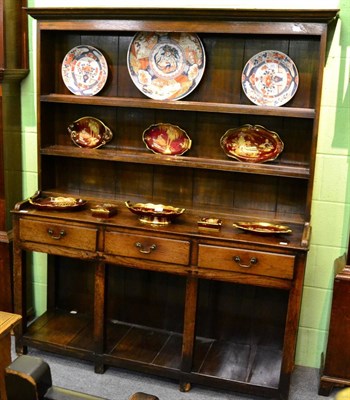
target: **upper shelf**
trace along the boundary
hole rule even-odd
[[[315,109],[311,108],[281,107],[276,107],[235,104],[186,101],[164,101],[147,99],[114,97],[96,96],[81,96],[57,94],[50,94],[39,97],[42,102],[65,103],[87,105],[118,107],[125,107],[174,110],[191,111],[210,112],[247,115],[257,115],[300,118],[313,119],[315,116]]]

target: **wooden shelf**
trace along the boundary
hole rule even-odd
[[[71,313],[67,311],[59,310],[49,311],[43,314],[32,323],[30,325],[23,339],[24,344],[29,343],[40,349],[48,351],[53,351],[58,347],[65,347],[65,355],[73,355],[81,359],[93,360],[94,348],[94,343],[92,335],[92,318],[85,314],[75,313]]]
[[[108,97],[102,96],[89,97],[85,96],[79,96],[63,94],[49,94],[40,96],[40,100],[43,102],[78,104],[96,106],[121,107],[128,107],[148,109],[157,109],[190,111],[250,115],[254,115],[301,118],[311,119],[315,118],[315,110],[310,108],[282,107],[272,107],[266,106],[262,107],[254,105],[231,104],[221,103],[178,101],[160,101],[148,99]]]
[[[271,347],[266,347],[253,344],[246,344],[224,341],[201,339],[197,338],[195,347],[197,352],[202,350],[201,347],[206,347],[207,351],[200,367],[197,371],[194,367],[194,373],[204,376],[218,377],[225,380],[235,381],[257,385],[266,386],[274,388],[278,388],[280,371],[282,359],[282,350]],[[265,367],[269,365],[268,369]]]
[[[278,388],[279,376],[282,358],[282,349],[275,346],[260,345],[252,338],[252,343],[242,343],[226,340],[219,340],[211,338],[197,337],[195,341],[195,354],[193,372],[200,377],[208,377],[267,386],[273,388]],[[114,320],[107,323],[107,342],[105,356],[111,363],[121,366],[125,363],[136,363],[148,368],[148,370],[165,368],[179,372],[181,368],[182,335],[176,332],[171,332]],[[24,342],[43,350],[51,351],[60,346],[65,346],[65,355],[73,355],[83,359],[93,360],[94,345],[91,333],[92,320],[85,315],[77,314],[56,310],[55,312],[46,313],[31,324],[23,338]],[[270,366],[266,369],[266,365]]]
[[[74,158],[111,161],[127,163],[131,163],[151,165],[175,166],[184,168],[208,169],[221,171],[247,173],[289,177],[293,178],[308,179],[310,175],[310,171],[308,167],[301,165],[286,164],[275,162],[270,164],[244,163],[232,160],[222,160],[206,158],[199,158],[187,156],[181,157],[176,157],[156,155],[152,153],[148,153],[141,151],[132,151],[104,148],[102,151],[94,149],[82,149],[71,146],[65,146],[55,145],[49,147],[43,148],[39,151],[42,155],[49,156],[70,157]]]
[[[181,357],[182,335],[178,333],[131,324],[124,323],[120,321],[110,321],[107,327],[107,341],[108,345],[106,354],[115,358],[142,363],[179,370],[181,366]]]

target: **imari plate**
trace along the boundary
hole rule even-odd
[[[297,67],[293,61],[288,55],[276,50],[265,50],[253,56],[246,64],[242,73],[242,87],[247,97],[256,105],[271,106],[280,106],[288,102],[295,94],[298,88],[299,78]]]
[[[85,45],[81,45],[73,48],[68,52],[64,58],[61,71],[63,80],[67,88],[75,95],[92,96],[98,93],[105,85],[108,75],[108,66],[105,58],[99,50],[91,46]]]
[[[205,66],[205,54],[203,46],[200,40],[196,34],[187,33],[141,32],[136,34],[129,46],[127,58],[129,72],[132,80],[137,88],[148,97],[157,100],[177,100],[186,96],[196,88],[200,81],[203,75]]]

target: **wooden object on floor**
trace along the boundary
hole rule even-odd
[[[322,355],[321,366],[321,374],[319,390],[319,395],[329,396],[334,387],[350,386],[350,262],[349,258],[350,252],[350,242],[349,245],[347,260],[345,255],[335,260],[335,271],[336,273],[334,281],[332,305],[331,312],[327,347],[325,355]]]
[[[14,327],[18,324],[21,319],[20,315],[0,311],[0,400],[7,400],[5,385],[5,369],[11,362],[11,333]]]
[[[136,392],[138,393],[134,393],[130,398],[129,396],[129,400],[158,400],[160,399],[156,396],[142,392]]]
[[[11,239],[11,220],[9,211],[21,197],[22,190],[21,171],[21,85],[21,81],[28,73],[27,28],[27,18],[23,7],[27,5],[27,0],[18,0],[14,1],[0,0],[0,122],[0,278],[0,310],[9,312],[13,311],[12,287]]]
[[[14,231],[15,308],[23,316],[22,333],[16,342],[19,353],[29,346],[91,361],[99,374],[110,365],[175,379],[184,392],[196,384],[287,400],[294,361],[306,259],[310,241],[310,216],[323,71],[326,60],[328,24],[336,18],[337,10],[293,10],[73,8],[34,8],[28,9],[29,15],[37,20],[37,92],[39,193],[32,199],[19,202],[13,211]],[[297,90],[285,105],[257,106],[247,97],[242,87],[242,72],[249,59],[268,48],[287,54],[297,66],[300,79],[297,83],[295,69],[270,81],[298,84]],[[278,158],[267,163],[236,161],[226,155],[219,142],[227,130],[244,125],[261,125],[278,134],[286,146]],[[64,83],[61,65],[68,52],[82,43],[97,48],[108,62],[108,78],[95,96],[86,96]],[[27,327],[26,302],[25,253],[37,251],[48,254],[47,311]],[[143,132],[154,123],[172,123],[188,133],[193,145],[183,156],[155,154],[147,149],[142,139]],[[114,131],[113,139],[98,149],[75,146],[66,130],[69,125],[83,116],[94,116]],[[128,201],[161,204],[187,209],[172,224],[159,226],[160,218],[147,224],[129,211],[124,203]],[[59,211],[40,207],[45,198],[53,196],[87,200],[86,207]],[[116,204],[118,213],[107,218],[96,217],[90,210],[104,203]],[[171,42],[163,47],[167,29],[186,47],[182,52]],[[205,229],[197,224],[204,218],[223,221],[221,226]],[[164,82],[159,71],[177,67],[178,76]],[[141,92],[130,77],[131,67],[136,69],[146,91]],[[253,146],[243,138],[243,147],[248,153],[270,148],[264,144]],[[234,222],[257,221],[250,232],[232,226]],[[178,131],[159,143],[174,144],[179,138]],[[254,227],[268,221],[268,233],[259,234]],[[277,225],[288,225],[293,232],[276,234]],[[196,87],[194,81],[206,58],[203,77]],[[174,90],[187,96],[176,102],[168,92]],[[151,89],[167,98],[161,100],[148,97]],[[145,56],[157,39],[152,62]],[[135,42],[135,34],[142,31],[159,33],[145,35]],[[194,45],[201,39],[205,54]],[[69,55],[65,71],[72,72]],[[154,75],[148,71],[156,66],[160,69]]]
[[[22,355],[12,362],[6,369],[6,387],[8,400],[108,400],[104,398],[90,395],[75,391],[52,385],[52,379],[50,367],[45,361],[37,357]]]

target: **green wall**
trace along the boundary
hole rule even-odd
[[[312,206],[312,241],[307,266],[298,339],[296,364],[319,368],[321,354],[326,345],[328,324],[333,282],[333,261],[346,251],[349,232],[350,218],[350,78],[350,0],[319,1],[315,0],[308,1],[296,0],[292,4],[293,8],[341,8],[340,15],[330,46],[325,70],[316,168],[315,185]],[[37,189],[36,145],[35,74],[35,22],[30,20],[29,26],[30,74],[22,83],[22,152],[23,198],[32,195]],[[35,253],[32,273],[33,303],[37,316],[46,310],[46,256]],[[122,6],[126,4],[113,0],[29,0],[28,5],[32,7],[67,6]],[[262,1],[231,1],[217,1],[214,7],[225,8],[260,8]],[[156,0],[137,0],[129,4],[133,6],[164,6],[164,2]],[[263,8],[276,8],[276,2],[272,0],[264,0]],[[280,1],[277,8],[291,8],[291,2]],[[191,7],[201,7],[201,0],[192,0]],[[178,0],[177,7],[189,7],[184,0]]]

